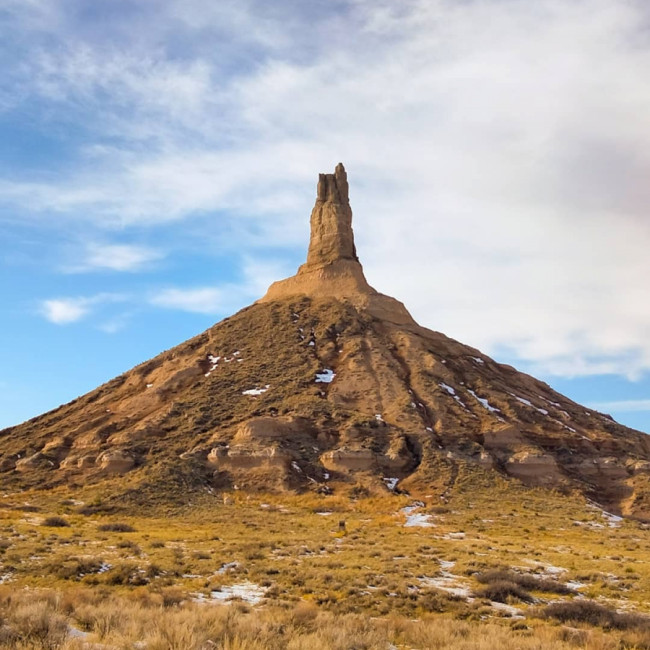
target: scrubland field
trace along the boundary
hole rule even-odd
[[[254,495],[203,492],[190,494],[185,505],[138,507],[125,498],[122,503],[93,491],[4,494],[0,503],[0,648],[193,650],[206,649],[254,650],[482,648],[525,649],[541,648],[650,649],[650,532],[645,524],[613,517],[579,496],[519,488],[505,481],[483,486],[461,484],[448,501],[347,487],[329,496],[312,494]]]

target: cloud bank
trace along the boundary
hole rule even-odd
[[[55,217],[97,235],[118,228],[162,228],[213,213],[226,229],[246,222],[257,238],[231,242],[244,258],[261,250],[303,245],[317,171],[330,171],[340,159],[348,167],[359,252],[372,285],[403,300],[421,322],[498,356],[520,360],[533,371],[566,376],[613,373],[635,378],[650,370],[649,242],[650,164],[649,7],[641,1],[569,0],[380,1],[358,0],[336,3],[336,12],[324,4],[226,2],[207,10],[204,2],[168,0],[153,7],[124,3],[131,16],[102,16],[104,29],[76,3],[9,3],[0,17],[8,34],[28,34],[32,47],[23,51],[25,38],[11,37],[0,48],[24,56],[0,80],[0,109],[4,120],[16,119],[26,107],[38,105],[43,134],[56,130],[66,149],[66,163],[55,169],[5,170],[0,186],[0,202],[27,221]],[[210,305],[216,311],[224,289],[212,287],[209,294],[159,293],[158,304]],[[84,305],[51,305],[53,318],[82,318]],[[141,263],[125,254],[115,270],[135,269]],[[227,290],[246,296],[247,283]]]

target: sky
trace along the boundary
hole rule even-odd
[[[13,425],[72,399],[116,375],[199,332],[263,295],[270,282],[292,275],[305,258],[317,176],[343,161],[348,172],[357,248],[370,284],[403,301],[418,321],[548,382],[555,390],[650,434],[650,83],[650,4],[645,0],[281,0],[272,3],[256,0],[0,0],[0,427]]]

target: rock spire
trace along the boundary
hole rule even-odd
[[[319,174],[316,203],[312,211],[310,222],[311,226],[311,234],[307,260],[307,266],[315,266],[331,263],[341,259],[358,261],[355,248],[352,227],[352,213],[349,202],[349,188],[344,164],[340,163],[336,166],[334,174]]]
[[[310,217],[311,233],[306,263],[301,266],[295,276],[273,283],[266,294],[259,302],[268,302],[294,296],[305,295],[312,297],[344,300],[380,318],[396,323],[416,325],[414,321],[401,302],[377,292],[367,282],[356,252],[352,227],[352,212],[349,202],[349,189],[346,171],[343,164],[339,162],[333,174],[319,174],[316,201]]]

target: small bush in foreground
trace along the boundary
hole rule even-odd
[[[532,602],[532,597],[518,585],[509,581],[496,581],[475,592],[476,597],[485,598],[493,601],[505,603],[510,598],[515,598],[524,602]]]
[[[62,517],[58,516],[52,516],[44,519],[41,525],[48,527],[69,527],[70,523]]]
[[[562,622],[581,622],[609,629],[616,629],[620,630],[637,629],[650,630],[650,617],[632,613],[621,613],[589,600],[575,600],[548,605],[541,611],[543,617],[556,619]]]

